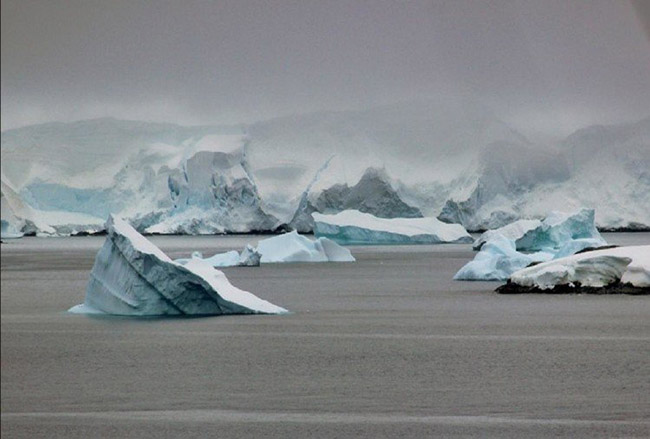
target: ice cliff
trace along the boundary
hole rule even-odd
[[[273,119],[248,125],[183,127],[177,125],[102,119],[69,123],[54,123],[9,130],[2,133],[3,200],[12,206],[2,211],[2,218],[22,232],[55,235],[97,231],[111,212],[125,218],[141,232],[188,234],[296,230],[309,233],[313,227],[311,213],[331,214],[352,208],[382,218],[435,216],[444,221],[463,225],[468,230],[494,229],[521,218],[542,218],[551,209],[570,211],[597,206],[596,225],[604,229],[624,228],[639,229],[650,228],[650,118],[631,124],[584,128],[555,145],[535,145],[497,118],[490,110],[466,99],[442,98],[431,101],[407,103],[358,111],[324,112]]]

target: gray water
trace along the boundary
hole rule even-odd
[[[286,316],[238,316],[186,319],[154,319],[92,318],[64,313],[68,308],[82,301],[88,274],[103,236],[60,239],[26,238],[1,245],[2,437],[57,438],[122,437],[262,437],[266,438],[305,437],[650,437],[650,298],[626,296],[501,296],[493,293],[496,283],[451,281],[453,274],[474,255],[469,245],[351,247],[357,263],[267,265],[257,268],[223,269],[233,284],[294,312]],[[153,241],[172,257],[187,256],[193,249],[208,254],[242,247],[259,237],[234,236],[230,237],[153,237]],[[650,244],[650,234],[605,234],[611,244]]]

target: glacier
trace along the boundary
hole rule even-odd
[[[472,238],[462,226],[457,224],[446,224],[434,218],[379,218],[372,215],[355,210],[348,210],[332,215],[313,213],[315,236],[328,238],[343,244],[420,244],[461,243],[472,242]]]
[[[106,223],[108,237],[96,257],[87,288],[84,303],[71,308],[71,313],[99,313],[126,316],[166,316],[185,315],[190,316],[236,314],[282,314],[288,312],[283,308],[274,305],[232,285],[223,273],[197,258],[192,258],[183,264],[173,261],[157,247],[131,227],[126,221],[111,215]]]
[[[38,125],[4,131],[1,140],[4,219],[22,233],[49,236],[100,232],[110,212],[128,220],[139,232],[155,234],[198,234],[297,231],[305,234],[313,231],[313,213],[334,214],[351,208],[383,218],[436,217],[445,222],[461,224],[469,231],[491,230],[523,218],[541,220],[549,210],[574,211],[584,207],[599,207],[594,221],[600,230],[650,230],[650,118],[627,124],[588,127],[550,145],[537,145],[497,118],[491,110],[466,99],[444,97],[437,100],[405,103],[361,110],[305,114],[240,125],[183,127],[178,125],[105,119]]]
[[[506,280],[513,273],[532,264],[565,257],[587,249],[607,246],[606,242],[597,230],[594,223],[595,213],[594,209],[583,209],[579,211],[568,213],[556,211],[550,212],[543,221],[535,220],[519,220],[500,228],[483,233],[473,244],[474,249],[480,249],[475,258],[460,269],[453,278],[457,280]]]
[[[554,260],[520,270],[511,275],[508,283],[498,292],[507,293],[532,292],[588,292],[592,293],[625,292],[632,294],[650,294],[650,246],[630,246],[590,251]]]

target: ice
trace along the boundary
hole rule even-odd
[[[481,251],[476,255],[474,259],[461,268],[454,277],[454,280],[505,280],[514,272],[528,266],[532,263],[537,263],[549,260],[553,258],[553,254],[544,252],[540,252],[529,254],[525,254],[517,251],[513,240],[501,235],[497,235],[483,245]]]
[[[176,262],[184,265],[192,259],[200,260],[216,268],[240,266],[259,266],[261,257],[260,253],[250,245],[247,245],[241,253],[234,250],[223,253],[219,253],[205,259],[202,254],[196,251],[191,254],[191,259],[183,258],[174,260]]]
[[[257,249],[248,244],[241,253],[233,251],[217,254],[208,258],[204,258],[199,254],[193,254],[192,259],[198,259],[215,267],[250,266],[258,266],[262,263],[318,262],[349,262],[356,261],[349,250],[326,238],[320,238],[313,241],[306,237],[299,234],[295,231],[258,241]],[[183,264],[187,263],[190,259],[179,259],[175,261]]]
[[[261,254],[261,263],[313,262],[351,262],[355,260],[350,251],[327,238],[319,238],[313,241],[306,237],[299,234],[295,231],[258,241],[258,246],[256,250]]]
[[[288,311],[232,286],[224,274],[198,258],[192,258],[184,264],[175,262],[123,220],[111,215],[106,224],[108,237],[96,257],[87,288],[83,306],[72,307],[71,312],[98,312],[114,315],[139,316],[170,315],[270,314],[280,314]]]
[[[587,239],[591,240],[589,246],[594,247],[602,246],[607,244],[598,231],[595,226],[595,213],[594,209],[583,209],[577,212],[568,213],[556,211],[551,212],[538,227],[529,230],[522,236],[515,240],[516,248],[521,251],[557,251],[572,241],[579,239]]]
[[[515,221],[502,227],[484,232],[481,236],[474,241],[473,248],[475,250],[480,250],[484,244],[498,236],[501,236],[514,241],[518,240],[531,230],[535,229],[543,223],[537,219],[529,220],[524,219],[522,220]]]
[[[242,251],[239,258],[238,265],[241,266],[259,266],[261,262],[261,255],[257,249],[248,244]]]
[[[329,238],[341,244],[426,244],[471,242],[472,238],[462,226],[455,224],[446,224],[434,218],[381,218],[355,210],[347,210],[334,215],[313,214],[314,222],[314,232],[316,236]]]
[[[542,221],[534,220],[519,220],[501,228],[485,232],[474,243],[474,249],[481,248],[475,258],[460,269],[453,278],[457,280],[506,280],[514,272],[531,264],[572,255],[584,249],[601,247],[607,244],[595,227],[594,222],[595,213],[593,209],[583,209],[574,213],[552,212]]]
[[[15,239],[20,238],[25,235],[17,229],[14,225],[3,219],[0,222],[0,238],[5,239]]]
[[[2,132],[3,195],[6,181],[11,183],[12,194],[7,197],[14,218],[2,217],[26,234],[58,235],[100,231],[109,212],[127,219],[141,232],[171,234],[201,234],[276,231],[286,227],[306,233],[312,231],[312,212],[331,214],[352,208],[381,217],[435,217],[473,231],[494,229],[523,218],[541,219],[552,209],[571,211],[585,206],[598,207],[595,223],[601,229],[650,229],[650,117],[633,124],[587,127],[552,145],[535,145],[476,102],[460,97],[441,98],[423,102],[412,102],[358,111],[322,112],[275,119],[231,127],[209,126],[196,127],[107,119],[30,126]]]
[[[592,251],[554,260],[517,271],[510,278],[510,282],[516,285],[526,287],[534,287],[544,291],[560,286],[571,286],[579,283],[582,287],[603,287],[617,282],[628,283],[636,287],[650,288],[650,246],[631,246]]]

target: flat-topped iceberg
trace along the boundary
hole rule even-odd
[[[427,244],[450,243],[465,243],[472,242],[472,238],[461,225],[444,223],[434,217],[424,218],[379,218],[372,215],[354,210],[348,210],[332,215],[313,213],[314,223],[314,232],[317,237],[326,237],[342,244]]]
[[[85,302],[70,309],[73,313],[98,313],[131,316],[255,314],[280,314],[288,311],[233,286],[224,274],[198,258],[192,258],[184,264],[173,261],[157,247],[140,234],[123,220],[111,215],[106,224],[108,237],[96,257],[87,288]]]
[[[506,280],[514,272],[531,264],[569,256],[586,249],[606,246],[607,244],[595,227],[594,220],[595,213],[593,209],[583,209],[575,213],[552,212],[542,221],[534,220],[519,220],[500,228],[483,233],[474,243],[473,247],[480,250],[474,259],[461,268],[453,278],[457,280]]]
[[[512,274],[507,284],[497,290],[502,293],[543,292],[560,293],[572,292],[650,294],[650,246],[641,246],[619,247],[585,252],[571,256],[554,260],[520,270]]]
[[[513,240],[498,235],[483,245],[481,250],[472,261],[469,262],[458,271],[454,277],[454,280],[502,280],[507,279],[510,275],[516,271],[526,267],[532,263],[537,263],[549,260],[553,258],[553,254],[544,252],[538,252],[530,254],[526,254],[516,251],[515,245]]]

